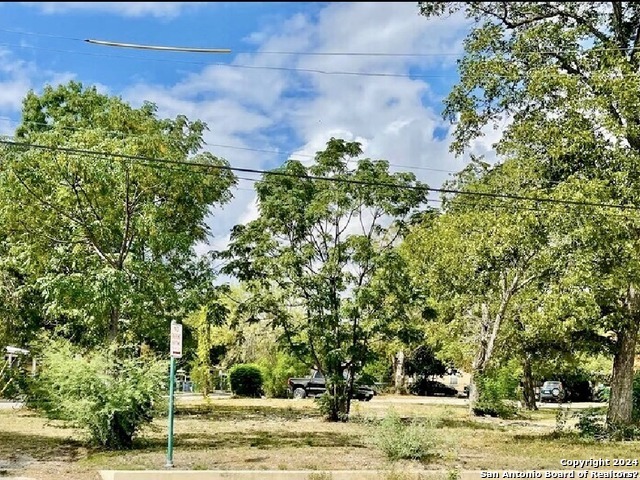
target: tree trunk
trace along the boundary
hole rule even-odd
[[[474,410],[479,399],[480,392],[478,391],[476,380],[483,373],[488,361],[488,351],[490,320],[488,305],[484,302],[481,306],[482,317],[481,315],[481,327],[479,337],[479,343],[477,352],[473,362],[470,382],[469,387],[469,412],[474,415]]]
[[[341,421],[346,422],[348,419],[350,404],[348,393],[348,383],[343,381],[341,382],[333,382],[331,386],[326,390],[329,394],[329,406],[326,418],[328,421],[335,422]]]
[[[398,351],[394,357],[394,392],[397,394],[406,393],[405,384],[404,365],[405,357],[403,351]]]
[[[473,372],[470,377],[469,388],[469,409],[471,414],[474,414],[474,409],[478,402],[480,393],[477,387],[475,380],[475,375]]]
[[[621,329],[618,333],[617,350],[614,356],[613,371],[611,386],[611,393],[607,418],[608,424],[628,424],[632,422],[633,397],[632,386],[633,385],[635,353],[638,333],[638,322],[635,318],[633,323]]]
[[[528,410],[537,410],[538,408],[536,402],[535,388],[531,364],[531,360],[529,355],[526,354],[523,367],[523,396],[525,408]]]

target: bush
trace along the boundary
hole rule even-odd
[[[151,422],[154,415],[154,406],[161,397],[167,378],[167,363],[150,356],[135,358],[120,358],[121,352],[114,346],[100,351],[82,352],[67,341],[57,340],[48,342],[41,348],[41,362],[38,375],[32,380],[27,401],[28,405],[44,412],[47,417],[71,422],[75,427],[84,429],[95,444],[110,449],[122,449],[131,448],[134,436],[142,426]]]
[[[21,365],[15,366],[9,366],[6,361],[4,364],[0,363],[0,399],[7,399],[18,400],[24,393],[28,379],[28,374]]]
[[[607,428],[605,419],[601,409],[595,408],[588,408],[574,414],[578,419],[576,427],[581,437],[592,439],[601,440],[607,438]]]
[[[588,408],[574,414],[578,419],[576,427],[580,436],[595,440],[623,441],[636,440],[640,438],[640,425],[608,424],[606,421],[604,409],[598,408]]]
[[[249,364],[238,364],[231,368],[228,375],[231,391],[236,395],[250,397],[260,397],[263,392],[263,379],[261,371],[257,365]]]
[[[511,400],[517,398],[517,390],[519,383],[518,376],[512,372],[502,368],[490,374],[476,378],[476,387],[479,391],[479,398],[473,410],[474,414],[480,416],[487,415],[507,419],[517,416],[517,407],[506,399]]]
[[[308,367],[297,359],[283,352],[277,352],[274,363],[264,360],[259,363],[263,376],[263,385],[266,396],[273,398],[288,398],[288,378],[303,376],[308,373]]]
[[[433,443],[429,439],[433,438],[433,432],[430,426],[414,419],[406,423],[394,412],[390,412],[385,417],[376,427],[374,437],[374,442],[379,449],[382,450],[389,460],[394,461],[405,459],[414,460],[421,460],[432,454]]]

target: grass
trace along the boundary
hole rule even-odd
[[[528,414],[527,418],[507,421],[489,418],[470,418],[465,407],[419,403],[417,398],[377,397],[371,402],[354,404],[353,422],[335,424],[324,422],[319,416],[312,401],[241,399],[192,400],[178,403],[175,425],[175,465],[182,469],[241,469],[312,470],[321,475],[323,470],[356,469],[382,469],[399,472],[416,469],[444,471],[491,469],[558,469],[560,458],[635,458],[640,442],[602,443],[584,441],[571,436],[554,434],[556,411],[548,409]],[[105,452],[88,447],[80,433],[26,411],[0,410],[0,474],[33,477],[40,479],[93,480],[98,469],[158,469],[164,466],[166,448],[166,418],[160,418],[136,440],[134,449],[126,452]],[[437,454],[421,462],[403,460],[391,466],[372,442],[377,422],[392,408],[405,422],[411,419],[428,420],[434,427]]]

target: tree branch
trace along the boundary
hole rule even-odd
[[[85,222],[77,219],[58,208],[35,193],[19,175],[14,169],[13,172],[19,182],[27,191],[31,196],[44,206],[52,210],[58,214],[83,228],[89,244],[94,250],[101,260],[107,263],[111,266],[115,268],[113,261],[109,259],[98,245],[91,231],[88,227]]]

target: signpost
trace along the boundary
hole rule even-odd
[[[171,325],[170,348],[170,368],[169,391],[169,409],[168,432],[168,442],[167,459],[166,468],[173,468],[173,435],[174,413],[174,400],[175,382],[176,358],[181,358],[182,354],[182,325],[172,320]]]

